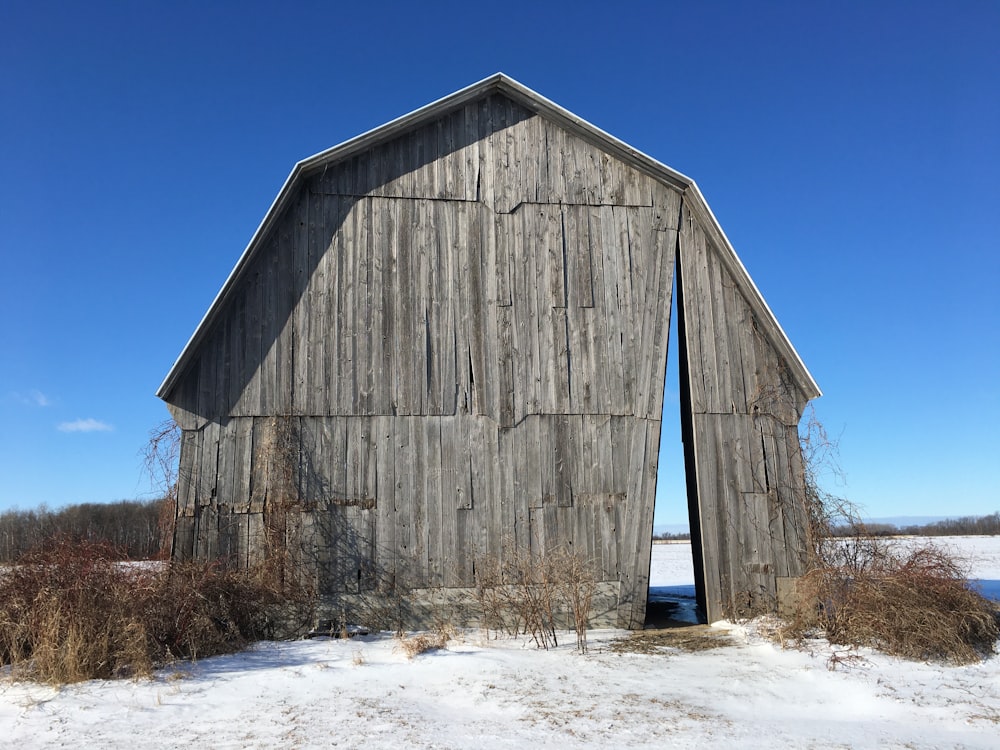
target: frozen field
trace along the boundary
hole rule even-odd
[[[59,688],[0,681],[0,746],[21,748],[76,747],[129,748],[209,747],[214,748],[501,748],[544,747],[939,748],[946,747],[995,748],[1000,730],[1000,657],[966,668],[904,662],[875,654],[846,655],[835,671],[828,668],[834,649],[817,640],[806,650],[782,649],[758,635],[758,624],[714,627],[729,636],[714,650],[694,652],[665,649],[653,655],[612,653],[607,644],[625,633],[602,630],[591,635],[591,654],[578,655],[568,634],[559,648],[543,653],[522,642],[488,640],[478,631],[467,633],[444,649],[407,660],[391,637],[259,644],[253,651],[164,670],[153,680],[87,683]],[[690,546],[654,545],[652,579],[654,586],[691,586]],[[1000,538],[946,540],[959,554],[970,557],[973,578],[1000,580]]]
[[[1000,537],[905,537],[894,540],[902,545],[931,541],[937,546],[949,551],[968,566],[971,578],[982,580],[1000,580]],[[693,584],[693,574],[690,543],[653,544],[650,578],[650,585],[660,587]]]
[[[970,578],[981,583],[984,593],[991,598],[1000,600],[1000,537],[903,537],[892,541],[905,546],[929,541],[950,552],[967,566]],[[672,594],[693,596],[693,572],[690,543],[653,544],[649,587],[662,589]]]

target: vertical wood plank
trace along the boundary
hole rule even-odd
[[[416,513],[413,468],[414,464],[414,419],[398,418],[393,421],[394,427],[394,473],[395,480],[393,500],[394,504],[395,532],[397,563],[396,579],[402,585],[407,586],[416,585],[421,579],[419,564],[419,545],[416,539],[415,519]]]
[[[374,561],[380,584],[389,590],[397,583],[397,523],[395,495],[396,491],[395,458],[395,434],[396,420],[387,416],[379,416],[372,419],[372,430],[375,449],[376,479],[375,491],[377,519],[374,540]]]
[[[564,237],[566,257],[565,267],[568,279],[567,303],[581,307],[594,307],[594,288],[592,262],[591,256],[593,247],[590,231],[589,210],[585,207],[566,205],[561,209],[564,220]]]
[[[458,385],[456,300],[457,292],[455,281],[456,268],[467,256],[463,246],[466,229],[463,225],[464,206],[458,203],[443,203],[438,205],[435,216],[438,227],[435,290],[435,331],[439,380],[438,407],[437,414],[453,416],[456,412],[456,396]]]
[[[200,482],[199,476],[201,468],[201,443],[203,432],[199,430],[183,430],[181,436],[181,440],[178,470],[178,516],[190,517],[194,516],[197,505],[197,492]]]
[[[441,424],[441,417],[425,417],[420,420],[425,463],[423,503],[424,507],[424,526],[426,581],[429,586],[439,587],[443,584],[443,580],[442,509]]]
[[[491,367],[487,371],[487,353],[493,351],[494,330],[488,328],[489,312],[483,271],[487,256],[483,209],[478,205],[468,209],[466,230],[467,244],[467,260],[460,269],[456,284],[459,291],[460,305],[465,314],[461,317],[464,343],[468,353],[469,371],[467,383],[469,390],[469,411],[476,415],[489,414],[496,418],[496,413],[493,409],[492,386],[496,381],[495,370]],[[457,353],[458,358],[462,356],[461,348]]]
[[[234,418],[229,425],[232,435],[233,473],[231,502],[234,513],[245,513],[249,511],[251,496],[251,476],[253,419],[245,418]]]
[[[308,187],[303,187],[290,211],[289,283],[291,290],[289,320],[285,334],[291,339],[289,349],[289,383],[290,393],[289,414],[309,414],[308,401],[310,393],[310,372],[315,354],[312,344],[311,326],[312,312],[308,290],[313,271],[313,260],[310,256],[310,231],[309,220],[310,198]]]
[[[518,412],[516,402],[520,401],[516,383],[516,369],[514,347],[514,325],[512,307],[497,307],[497,323],[498,327],[497,344],[498,348],[497,357],[498,373],[499,423],[501,427],[510,427],[515,424]]]
[[[620,575],[619,627],[637,627],[634,623],[638,610],[644,612],[646,593],[640,585],[642,578],[640,571],[639,555],[642,549],[641,533],[642,508],[645,498],[645,473],[643,469],[647,460],[646,422],[642,420],[628,420],[630,426],[628,466],[628,486],[625,502],[625,513],[621,541],[622,559]]]
[[[683,286],[682,297],[684,302],[685,336],[691,404],[692,411],[696,414],[709,412],[711,403],[705,378],[709,368],[715,366],[713,350],[705,351],[702,337],[700,332],[703,327],[712,325],[711,317],[706,315],[704,301],[705,277],[706,271],[699,266],[704,256],[703,237],[687,207],[682,205],[678,252]]]
[[[304,364],[305,375],[303,392],[297,406],[298,413],[305,415],[326,414],[325,393],[327,374],[326,328],[327,316],[327,288],[326,249],[327,233],[325,196],[310,192],[308,201],[306,257],[308,266],[311,270],[306,281],[304,296],[298,307],[298,314],[307,317],[308,359]]]
[[[293,282],[293,253],[296,206],[292,204],[287,208],[276,228],[276,241],[274,271],[275,275],[271,282],[271,314],[269,322],[273,339],[270,355],[273,362],[274,379],[271,394],[273,413],[291,415],[294,383],[293,371],[294,347],[292,314]]]
[[[363,401],[363,413],[368,416],[385,413],[388,399],[388,389],[383,367],[385,362],[383,330],[387,295],[384,285],[384,255],[385,243],[383,235],[384,225],[382,218],[387,201],[380,201],[377,206],[373,203],[367,216],[366,229],[366,248],[368,260],[367,283],[367,329],[364,337],[367,344],[363,357],[369,374],[369,390]]]
[[[318,414],[332,415],[341,413],[339,406],[339,386],[342,368],[340,356],[340,342],[343,335],[340,313],[340,291],[344,248],[342,244],[343,223],[349,210],[348,201],[336,196],[324,196],[322,211],[323,231],[319,239],[323,247],[322,276],[314,281],[320,285],[317,303],[321,305],[314,313],[323,320],[316,325],[317,335],[322,331],[323,365],[316,373],[323,380],[316,384],[317,390],[315,400],[319,408]]]
[[[226,516],[232,507],[236,493],[235,483],[236,465],[236,421],[230,420],[226,426],[219,426],[217,449],[217,476],[214,503],[218,505],[226,505]],[[220,528],[225,525],[220,516]],[[228,551],[222,553],[228,554]]]

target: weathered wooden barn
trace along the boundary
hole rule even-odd
[[[592,613],[595,624],[642,627],[645,615],[672,289],[678,290],[683,437],[698,594],[709,620],[774,606],[780,579],[800,575],[806,549],[807,521],[797,427],[804,404],[820,392],[691,180],[621,142],[500,73],[297,164],[225,284],[158,391],[183,431],[174,557],[223,558],[249,566],[281,545],[332,606],[343,607],[390,587],[407,591],[414,608],[462,607],[475,584],[475,564],[513,545],[536,552],[568,546],[589,559],[600,582]]]

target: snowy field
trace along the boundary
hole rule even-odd
[[[987,597],[1000,601],[1000,537],[973,537],[908,537],[896,538],[887,543],[909,546],[929,542],[950,553],[968,569],[969,575]],[[654,594],[660,593],[671,599],[694,599],[694,579],[690,543],[654,544],[651,563],[650,586]]]
[[[851,656],[818,641],[807,650],[783,649],[759,636],[758,625],[718,625],[712,630],[728,634],[720,648],[695,652],[666,649],[654,654],[614,653],[608,647],[623,631],[592,632],[590,655],[580,656],[567,633],[559,648],[545,653],[521,642],[487,640],[479,631],[469,632],[442,650],[407,659],[391,637],[260,644],[248,653],[211,659],[162,671],[152,680],[86,683],[54,688],[0,680],[0,746],[13,748],[84,747],[117,748],[468,748],[575,747],[908,748],[997,748],[1000,744],[1000,656],[967,668],[914,664],[866,652]],[[654,545],[651,583],[655,588],[692,586],[689,544]],[[972,578],[1000,580],[1000,537],[941,540],[969,562]],[[840,664],[831,671],[831,656],[840,655]]]

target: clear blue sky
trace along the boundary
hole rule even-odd
[[[826,395],[815,402],[816,412],[839,442],[846,484],[830,487],[861,504],[871,516],[988,514],[1000,509],[1000,181],[1000,4],[994,0],[942,2],[660,2],[645,4],[446,3],[336,3],[44,2],[3,2],[0,15],[0,509],[149,496],[139,454],[149,429],[168,415],[153,394],[220,287],[295,162],[500,70],[697,181],[749,271]],[[656,524],[684,522],[676,419],[671,415],[663,435],[666,450]],[[676,381],[668,381],[667,406],[676,409]]]

